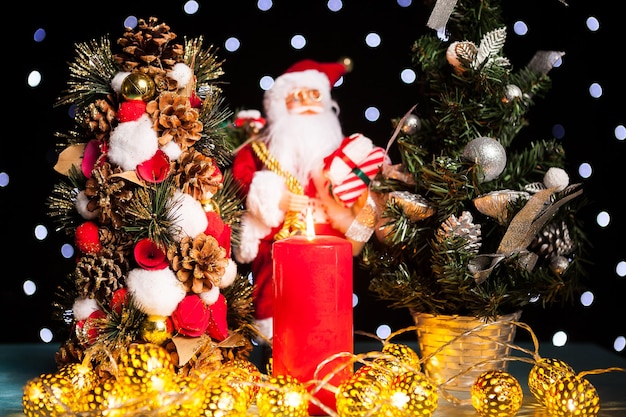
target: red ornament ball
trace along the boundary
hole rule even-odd
[[[102,248],[99,238],[99,228],[96,223],[89,221],[83,223],[76,228],[75,237],[75,243],[77,247],[82,253],[89,254],[97,254]]]

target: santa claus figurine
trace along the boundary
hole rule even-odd
[[[338,116],[338,106],[331,96],[331,88],[347,72],[344,63],[322,63],[311,60],[304,60],[294,64],[283,74],[276,78],[272,87],[265,92],[263,103],[266,123],[259,133],[237,150],[232,167],[233,176],[240,182],[245,193],[246,211],[242,218],[240,244],[232,249],[238,262],[250,265],[254,287],[253,298],[258,329],[270,342],[273,332],[272,244],[277,240],[295,234],[304,232],[307,215],[312,220],[317,235],[344,236],[360,208],[354,191],[349,200],[338,198],[333,192],[334,181],[349,180],[348,175],[359,178],[356,194],[364,193],[375,169],[363,174],[351,157],[362,159],[374,154],[368,161],[370,168],[382,162],[384,152],[363,135],[357,134],[346,137],[342,132]]]

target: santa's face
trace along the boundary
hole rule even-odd
[[[286,106],[289,113],[294,114],[318,114],[323,111],[322,94],[320,90],[308,88],[300,88],[290,91],[285,100]]]
[[[321,170],[323,166],[323,159],[339,147],[344,138],[335,109],[335,105],[327,96],[324,100],[323,94],[320,90],[308,88],[298,88],[289,92],[285,98],[284,103],[280,103],[287,111],[279,111],[280,117],[275,117],[268,121],[269,151],[280,163],[282,168],[293,174],[304,185],[308,183],[312,173]]]

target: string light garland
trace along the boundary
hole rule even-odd
[[[187,375],[177,373],[166,350],[158,345],[147,343],[133,345],[116,361],[111,359],[111,377],[99,381],[89,363],[91,355],[104,353],[90,351],[83,362],[64,366],[55,373],[41,375],[27,382],[23,394],[23,409],[26,416],[58,416],[74,413],[85,417],[120,416],[139,411],[146,416],[168,415],[245,416],[252,410],[260,416],[308,416],[308,406],[312,401],[332,417],[366,417],[383,415],[391,417],[409,415],[429,417],[435,415],[440,398],[456,406],[462,402],[445,388],[452,381],[436,384],[420,369],[429,356],[419,356],[410,346],[390,341],[400,334],[416,330],[414,325],[395,332],[382,342],[381,350],[357,354],[338,352],[320,363],[318,369],[342,357],[341,365],[321,378],[302,382],[287,374],[274,376],[263,374],[250,362],[244,359],[229,360],[222,368],[197,369]],[[533,397],[549,416],[597,416],[601,405],[598,392],[585,376],[617,371],[626,372],[625,368],[615,367],[577,372],[559,358],[544,358],[539,355],[539,343],[532,329],[522,321],[513,323],[530,334],[534,349],[530,350],[511,343],[509,347],[524,355],[502,357],[497,360],[526,362],[532,366],[528,378],[528,386]],[[493,370],[482,372],[471,387],[471,404],[481,417],[514,417],[522,407],[523,393],[519,381],[507,371]],[[315,396],[321,389],[333,392],[336,399],[336,412],[321,404]],[[357,366],[351,378],[333,387],[328,381],[346,366]],[[490,361],[485,361],[468,367],[454,377],[459,377]],[[481,330],[479,326],[459,337],[468,337]]]

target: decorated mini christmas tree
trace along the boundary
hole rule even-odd
[[[371,277],[370,289],[393,307],[437,315],[458,315],[488,319],[516,312],[533,301],[544,306],[571,300],[581,287],[585,247],[585,237],[575,211],[583,204],[581,186],[570,183],[563,146],[554,138],[528,140],[519,135],[528,124],[526,116],[533,103],[550,89],[551,83],[548,73],[564,54],[557,51],[538,51],[526,66],[516,70],[505,54],[507,34],[499,1],[459,0],[447,16],[445,2],[437,2],[429,21],[430,31],[415,41],[412,50],[420,90],[416,107],[395,122],[397,129],[393,138],[402,162],[385,168],[371,187],[369,212],[361,215],[359,236],[374,234],[362,251],[361,264]]]
[[[70,63],[70,81],[56,104],[71,106],[76,125],[67,133],[58,133],[60,155],[54,170],[63,175],[48,199],[49,214],[59,229],[74,241],[76,266],[59,284],[54,303],[64,339],[56,356],[59,372],[30,380],[24,391],[24,412],[31,415],[89,412],[99,416],[102,409],[128,416],[138,410],[179,413],[199,413],[224,395],[235,395],[227,380],[245,371],[246,379],[253,375],[247,361],[255,331],[252,322],[251,284],[231,258],[231,242],[236,239],[241,205],[228,168],[232,148],[227,121],[231,114],[224,105],[218,81],[224,72],[212,46],[204,47],[202,37],[181,41],[168,25],[153,17],[140,20],[112,44],[107,37],[75,44],[76,59]],[[242,397],[229,403],[245,412],[251,399]],[[207,374],[227,368],[231,371],[207,384]],[[210,389],[217,395],[206,400],[203,393]]]

